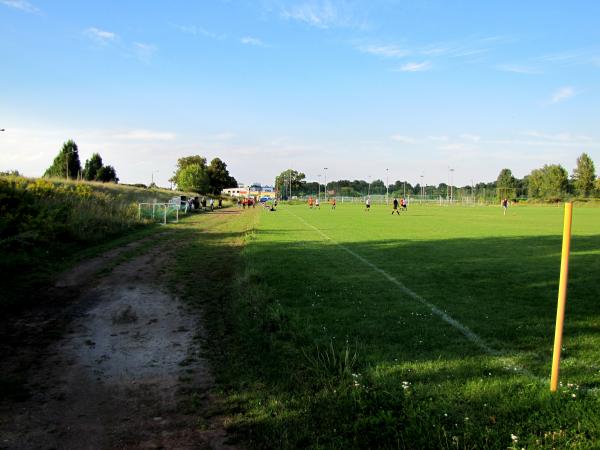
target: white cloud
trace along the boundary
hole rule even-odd
[[[0,0],[0,4],[29,13],[39,13],[41,10],[27,1],[23,0]]]
[[[317,28],[325,29],[337,27],[345,27],[365,29],[369,27],[365,23],[356,20],[352,5],[350,2],[334,2],[330,0],[309,0],[302,3],[282,9],[280,15],[285,19],[298,21]]]
[[[446,136],[428,136],[427,139],[434,141],[442,142],[446,142],[450,139]]]
[[[449,144],[443,145],[439,147],[441,150],[451,151],[462,150],[466,150],[471,148],[470,146],[460,143],[453,143]]]
[[[99,29],[95,27],[92,27],[85,30],[84,33],[85,35],[94,41],[102,45],[117,41],[118,39],[118,35],[112,32]]]
[[[481,137],[477,135],[465,133],[459,136],[461,139],[466,140],[472,142],[479,142],[481,139]]]
[[[535,75],[536,74],[540,74],[543,72],[538,69],[527,66],[514,65],[510,64],[502,64],[497,66],[496,65],[497,70],[514,73],[523,74]]]
[[[171,141],[176,139],[176,134],[169,132],[165,132],[155,131],[143,129],[139,129],[135,130],[131,130],[126,132],[115,134],[113,138],[121,140],[153,141]]]
[[[152,57],[157,51],[157,47],[152,44],[139,43],[135,42],[134,45],[134,50],[136,55],[138,59],[146,63],[149,63]]]
[[[249,36],[245,36],[240,39],[241,44],[256,46],[265,46],[265,45],[262,40],[259,39],[254,37]]]
[[[576,90],[570,86],[566,86],[559,89],[554,92],[551,98],[550,103],[557,103],[568,100],[577,94]]]
[[[567,132],[563,132],[555,134],[551,134],[537,131],[526,131],[520,134],[526,136],[531,137],[548,141],[563,143],[585,143],[590,142],[593,140],[591,137],[582,135],[576,135]]]
[[[391,139],[397,142],[408,144],[411,144],[416,142],[416,139],[410,137],[397,134],[391,136]]]
[[[189,34],[194,36],[198,35],[218,40],[222,40],[226,38],[226,36],[222,34],[215,33],[202,27],[193,25],[183,25],[173,24],[171,25],[184,34]]]
[[[409,62],[405,64],[401,67],[398,70],[402,72],[414,72],[425,71],[430,69],[431,65],[428,60],[420,63],[414,62]]]
[[[399,47],[395,45],[367,45],[365,46],[359,46],[358,50],[364,53],[367,53],[378,56],[392,58],[399,58],[407,56],[410,54],[410,51]]]

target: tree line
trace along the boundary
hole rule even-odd
[[[176,169],[169,181],[182,191],[204,194],[219,195],[223,189],[238,186],[236,179],[229,174],[226,163],[219,158],[214,158],[208,165],[206,158],[199,155],[178,158]],[[52,164],[44,173],[44,177],[52,177],[72,179],[81,179],[89,181],[112,182],[118,183],[119,179],[113,166],[104,164],[102,158],[99,153],[95,153],[87,160],[82,168],[79,156],[79,148],[73,140],[67,140],[62,147]],[[142,183],[135,186],[146,187]]]
[[[109,165],[104,165],[102,158],[99,153],[94,153],[90,159],[86,160],[84,168],[82,169],[79,156],[79,150],[77,145],[73,140],[69,140],[63,144],[59,153],[54,159],[52,165],[44,172],[44,177],[52,177],[72,179],[82,179],[88,181],[111,182],[117,183],[119,180],[113,166]]]
[[[489,182],[481,182],[471,186],[450,186],[446,183],[424,186],[418,183],[413,185],[407,181],[398,180],[386,187],[384,180],[378,179],[369,182],[362,180],[333,180],[327,182],[327,186],[316,181],[308,182],[304,173],[291,169],[285,170],[275,178],[275,187],[282,197],[316,195],[319,191],[342,196],[385,195],[387,191],[391,196],[419,195],[448,197],[450,189],[460,191],[462,195],[473,195],[490,198],[508,198],[512,199],[527,198],[546,200],[557,200],[569,196],[587,197],[600,196],[600,178],[596,178],[594,163],[588,154],[582,153],[577,160],[576,165],[570,177],[565,168],[558,164],[547,165],[533,170],[521,179],[514,177],[511,170],[507,168],[501,170],[496,180]]]

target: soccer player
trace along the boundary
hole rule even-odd
[[[320,205],[319,198],[316,198],[315,201],[315,208],[316,208],[320,209]]]
[[[313,200],[311,196],[309,196],[308,201],[309,208],[313,209],[312,208],[313,204]]]
[[[370,196],[368,196],[365,201],[365,211],[370,211],[371,202],[370,200]]]
[[[406,199],[403,197],[401,200],[401,206],[403,211],[407,212],[407,204],[408,204]]]
[[[393,207],[392,216],[395,213],[397,213],[397,215],[400,215],[399,208],[398,210],[399,202],[397,198],[394,198],[393,203]]]
[[[501,203],[503,210],[503,215],[506,215],[507,208],[508,206],[508,202],[507,198],[504,198]]]
[[[332,206],[331,209],[334,210],[336,209],[336,199],[337,198],[333,197],[331,203]]]

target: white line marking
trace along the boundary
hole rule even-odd
[[[485,352],[494,356],[500,356],[501,354],[487,345],[481,338],[467,327],[453,318],[433,304],[422,297],[410,289],[400,281],[368,260],[347,247],[328,236],[324,232],[295,214],[289,211],[288,212],[306,225],[319,233],[322,237],[338,246],[375,271],[382,275],[399,288],[408,296],[429,308],[437,316],[460,332],[470,341]]]

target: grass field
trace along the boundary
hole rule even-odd
[[[222,225],[214,240],[204,240],[200,258],[192,255],[200,249],[191,246],[185,264],[201,264],[231,239],[245,236],[246,244],[239,264],[246,270],[235,286],[237,299],[230,304],[222,298],[207,307],[211,333],[218,349],[214,355],[229,414],[234,414],[230,427],[258,448],[597,448],[600,437],[600,302],[600,209],[575,208],[570,274],[560,392],[552,396],[548,389],[560,259],[563,208],[551,207],[513,207],[503,216],[500,207],[413,207],[398,217],[384,206],[374,206],[368,214],[360,206],[341,205],[335,210],[282,205],[277,212],[251,210]]]

